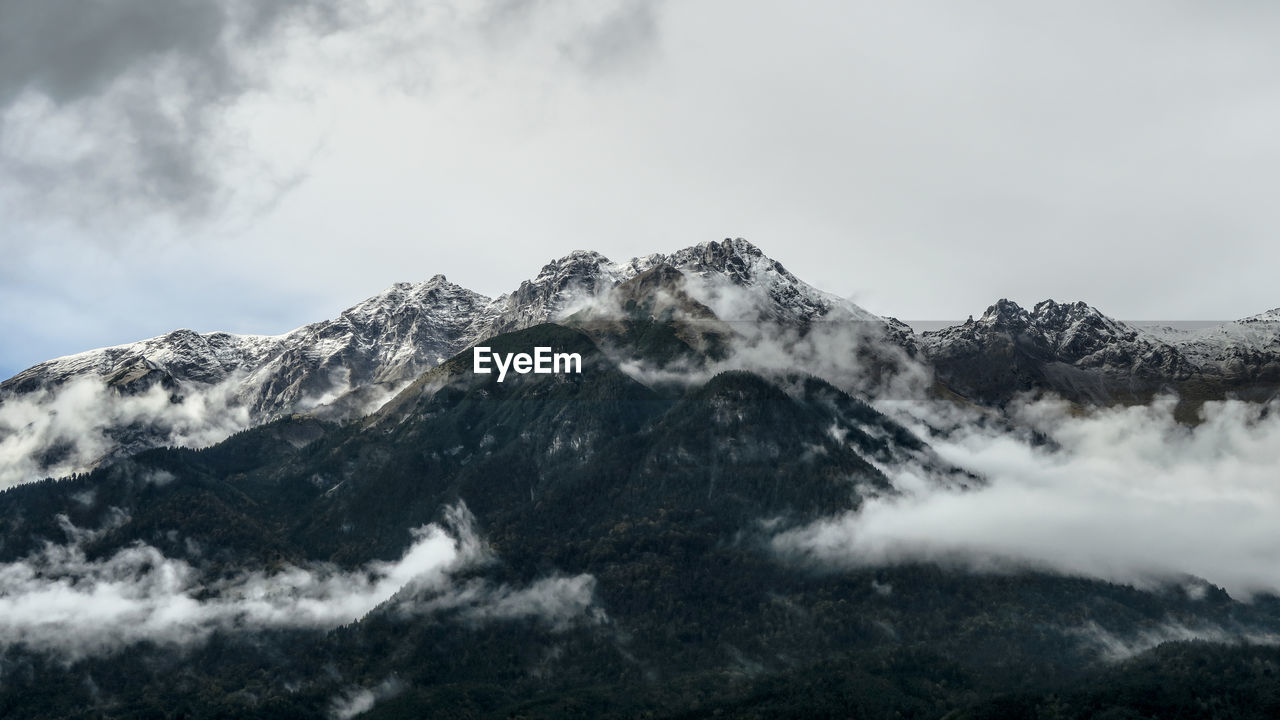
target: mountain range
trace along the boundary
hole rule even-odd
[[[1043,302],[1028,310],[1002,299],[976,320],[924,334],[808,285],[740,238],[617,263],[587,251],[553,261],[511,293],[490,300],[444,279],[395,286],[332,319],[277,336],[178,333],[40,363],[0,385],[0,464],[7,489],[0,493],[0,717],[664,718],[767,717],[1051,718],[1276,717],[1280,710],[1280,596],[1265,582],[1268,546],[1247,500],[1266,497],[1280,312],[1196,332],[1131,327],[1081,303]],[[1100,494],[1109,460],[1083,431],[1107,437],[1136,434],[1137,457],[1117,463],[1119,483],[1148,505],[1123,518],[1138,521],[1177,505],[1180,474],[1144,480],[1135,473],[1174,466],[1179,449],[1205,447],[1184,465],[1228,468],[1245,479],[1183,488],[1199,507],[1225,497],[1227,519],[1210,529],[1261,571],[1232,586],[1156,562],[1197,551],[1177,537],[1215,538],[1198,527],[1123,526],[1105,494],[1084,513],[1075,506]],[[479,342],[502,354],[546,346],[582,356],[582,374],[476,375],[469,348]],[[1085,549],[1063,561],[1057,543],[1036,543],[1044,478],[1063,483],[1067,538]],[[1134,570],[1123,563],[1150,534],[1159,540]],[[981,544],[991,524],[1015,534],[1001,548]],[[1245,419],[1217,444],[1225,406]],[[1045,473],[1019,485],[1006,468]],[[990,516],[984,504],[1012,503],[1012,512]]]
[[[1280,309],[1195,332],[1159,327],[1141,329],[1109,317],[1085,303],[1040,302],[1029,311],[1002,298],[976,320],[919,335],[895,318],[876,316],[849,301],[809,286],[744,239],[728,239],[616,263],[595,252],[579,251],[549,263],[512,292],[491,299],[435,276],[421,283],[399,283],[329,319],[275,337],[177,330],[162,336],[42,362],[0,383],[0,408],[27,402],[44,407],[66,386],[87,381],[111,398],[161,394],[176,406],[198,397],[199,412],[172,419],[163,406],[151,413],[106,412],[111,418],[91,428],[102,439],[81,450],[70,436],[83,427],[47,427],[30,439],[17,428],[0,425],[0,445],[23,446],[20,460],[9,447],[2,455],[26,474],[0,477],[7,484],[78,471],[152,447],[207,444],[233,432],[297,413],[338,420],[367,415],[424,372],[482,339],[552,321],[588,322],[637,287],[649,298],[663,289],[667,313],[720,325],[719,336],[758,336],[762,328],[789,328],[804,334],[816,323],[848,329],[873,341],[830,351],[862,353],[859,361],[869,368],[915,363],[945,391],[975,403],[998,406],[1021,394],[1051,392],[1083,404],[1138,403],[1164,392],[1179,393],[1181,416],[1191,422],[1203,401],[1233,397],[1266,401],[1280,378]]]

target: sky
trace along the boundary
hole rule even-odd
[[[1029,305],[1041,299],[1086,300],[1112,316],[1137,320],[1233,319],[1280,306],[1275,284],[1280,173],[1280,5],[1249,0],[1038,3],[990,0],[972,2],[532,0],[275,0],[101,0],[0,0],[0,378],[51,357],[160,334],[175,328],[273,334],[328,317],[398,281],[422,281],[437,273],[491,297],[514,288],[547,261],[576,249],[595,249],[616,261],[731,236],[747,238],[810,284],[903,319],[961,319],[1004,297]]]

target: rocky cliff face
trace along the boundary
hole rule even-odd
[[[807,323],[819,320],[849,322],[867,322],[882,326],[886,321],[848,301],[806,284],[749,242],[740,238],[699,244],[667,255],[657,253],[616,263],[593,251],[577,251],[545,265],[535,277],[522,283],[515,291],[497,298],[476,320],[468,334],[474,340],[563,318],[591,305],[621,284],[663,264],[678,270],[686,280],[685,289],[689,295],[711,308],[720,320],[727,322]]]
[[[921,335],[921,345],[940,378],[959,394],[981,402],[1001,403],[1024,391],[1053,391],[1072,399],[1097,403],[1143,399],[1163,389],[1170,389],[1199,375],[1201,370],[1173,345],[1105,315],[1083,302],[1059,303],[1046,299],[1029,311],[1004,298],[993,305],[978,320]]]

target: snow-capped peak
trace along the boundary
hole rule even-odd
[[[74,447],[49,465],[36,452],[22,473],[65,472],[82,469],[103,459],[159,445],[217,441],[229,433],[290,413],[338,403],[330,409],[337,414],[367,412],[391,391],[460,349],[466,329],[491,300],[436,276],[422,283],[398,283],[342,312],[336,319],[310,324],[280,335],[239,335],[220,332],[200,333],[185,329],[137,342],[95,350],[43,362],[0,384],[0,402],[26,395],[26,402],[56,404],[63,391],[85,393],[83,383],[90,384],[97,407],[83,425],[102,428],[89,440],[58,436],[59,428],[76,426],[73,421],[32,425],[33,447]]]
[[[1071,347],[1080,343],[1093,344],[1115,340],[1134,341],[1142,332],[1112,318],[1084,302],[1059,302],[1048,299],[1039,302],[1029,311],[1009,299],[1001,299],[988,308],[977,322],[986,326],[1032,331],[1044,336],[1054,348]]]
[[[1110,317],[1084,302],[1058,302],[1050,299],[1039,302],[1029,311],[1009,299],[1001,299],[989,307],[980,319],[940,330],[926,332],[921,335],[927,354],[936,359],[967,355],[1002,342],[1008,342],[1043,361],[1057,361],[1083,367],[1107,368],[1177,377],[1185,376],[1195,369],[1173,347],[1154,336]],[[997,336],[1007,336],[1010,341],[997,341]]]
[[[498,298],[468,334],[476,339],[534,324],[561,319],[591,303],[616,286],[663,263],[672,266],[692,281],[687,288],[691,295],[713,309],[721,319],[740,321],[809,322],[817,320],[884,324],[884,320],[849,301],[807,285],[744,238],[726,239],[722,241],[705,242],[667,254],[653,254],[618,263],[595,251],[576,251],[546,264],[533,279],[523,282],[515,292]]]
[[[716,242],[706,242],[672,253],[665,261],[691,277],[702,279],[713,291],[724,281],[746,291],[752,301],[744,307],[717,297],[698,297],[724,320],[752,320],[763,319],[786,322],[811,322],[817,320],[843,322],[871,322],[883,326],[884,320],[843,298],[817,289],[800,280],[780,263],[764,254],[758,247],[740,237]]]
[[[1029,312],[1015,302],[1002,298],[992,305],[988,307],[984,313],[977,322],[989,325],[1032,325],[1033,321]]]
[[[1280,370],[1280,307],[1238,320],[1213,326],[1188,330],[1171,327],[1162,327],[1152,330],[1168,342],[1172,343],[1202,368],[1225,377],[1246,378],[1273,383]]]
[[[1280,308],[1275,308],[1264,312],[1235,321],[1242,324],[1261,323],[1280,323]]]

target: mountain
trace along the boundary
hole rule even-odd
[[[584,373],[561,375],[476,376],[465,351],[429,369],[371,416],[341,425],[297,414],[245,431],[207,449],[154,449],[73,478],[20,485],[0,494],[0,708],[13,717],[530,717],[946,717],[1091,717],[1102,698],[1112,706],[1159,700],[1162,715],[1183,715],[1200,700],[1237,714],[1266,700],[1276,649],[1231,645],[1163,647],[1129,667],[1106,662],[1098,647],[1147,648],[1179,627],[1202,627],[1233,637],[1280,631],[1280,608],[1268,597],[1245,604],[1200,581],[1153,591],[1037,570],[975,573],[942,562],[835,567],[779,553],[777,537],[900,491],[886,472],[912,464],[927,481],[979,486],[985,481],[952,467],[913,432],[828,382],[802,373],[721,372],[680,385],[640,383],[585,331],[554,323],[485,339],[497,353],[547,345],[582,354]],[[1185,695],[1127,691],[1186,666]],[[631,349],[627,356],[667,355],[678,334],[645,335],[650,350]],[[660,298],[632,285],[627,294],[643,307],[660,307]]]
[[[747,240],[727,238],[719,242],[706,242],[667,255],[654,254],[617,263],[593,251],[577,251],[545,265],[535,278],[522,282],[518,289],[496,299],[484,317],[471,328],[469,335],[474,340],[566,317],[589,306],[621,284],[662,265],[676,269],[685,280],[685,291],[710,308],[721,322],[805,324],[821,320],[832,322],[866,322],[883,325],[885,321],[848,301],[807,285]]]
[[[1175,347],[1208,376],[1239,394],[1254,399],[1266,399],[1273,396],[1276,383],[1280,380],[1280,308],[1221,325],[1195,330],[1182,330],[1167,326],[1149,328],[1149,332]]]
[[[296,412],[311,411],[339,418],[369,412],[421,372],[456,352],[475,318],[489,305],[489,299],[447,281],[442,274],[420,284],[400,283],[326,321],[311,324],[276,337],[180,331],[138,342],[82,353],[41,363],[0,383],[0,454],[9,466],[0,471],[0,485],[81,470],[148,448],[173,444],[201,446],[220,440],[233,432]],[[35,422],[5,423],[4,409],[27,406],[37,413]],[[7,446],[25,448],[21,455],[3,451]],[[71,398],[60,411],[59,398]]]
[[[469,337],[476,340],[550,321],[571,313],[576,309],[587,304],[619,283],[633,277],[659,261],[658,256],[642,259],[634,259],[629,263],[614,263],[601,254],[591,251],[576,251],[544,266],[534,278],[522,282],[519,288],[494,300],[483,317],[470,328]]]
[[[1280,315],[1274,311],[1206,330],[1140,329],[1116,320],[1083,303],[1041,302],[1029,311],[1002,299],[975,321],[918,335],[895,319],[878,317],[850,302],[810,286],[740,237],[616,262],[594,251],[577,251],[549,263],[513,291],[491,299],[435,276],[422,283],[399,283],[330,319],[273,337],[177,331],[152,339],[46,361],[0,384],[0,486],[84,470],[153,446],[206,446],[237,431],[300,412],[339,422],[368,414],[425,371],[463,349],[495,335],[558,321],[583,329],[612,352],[636,349],[630,368],[653,379],[736,368],[763,371],[799,366],[868,397],[934,394],[998,407],[1021,393],[1054,393],[1083,404],[1141,403],[1164,391],[1180,394],[1179,417],[1193,422],[1203,401],[1237,397],[1260,401],[1273,397],[1280,372]]]
[[[921,335],[921,346],[941,380],[960,395],[986,404],[1001,404],[1025,392],[1054,392],[1074,401],[1105,404],[1118,401],[1131,403],[1146,401],[1161,390],[1171,390],[1200,374],[1200,369],[1175,346],[1105,315],[1083,302],[1059,303],[1046,299],[1029,311],[1004,298],[988,308],[979,319]]]
[[[58,479],[19,483],[0,492],[0,717],[517,718],[879,717],[1034,718],[1275,717],[1280,695],[1280,600],[1261,587],[1245,601],[1203,579],[1167,571],[1131,580],[983,551],[988,503],[1007,504],[1006,523],[1041,495],[1007,478],[1031,458],[1076,491],[1064,511],[1082,532],[1123,539],[1129,529],[1095,521],[1086,500],[1102,492],[1108,457],[1089,467],[1101,477],[1080,478],[1054,439],[1001,411],[1016,390],[1066,393],[1081,404],[1131,402],[1167,387],[1188,389],[1214,376],[1175,344],[1106,317],[1084,303],[996,304],[981,319],[920,337],[807,285],[745,241],[730,240],[620,263],[583,251],[552,262],[513,292],[491,300],[437,278],[394,287],[329,321],[270,338],[183,333],[42,364],[5,383],[0,451],[22,451],[11,439],[72,438],[98,454],[95,468]],[[469,345],[481,342],[503,356],[543,346],[580,356],[581,373],[474,374]],[[1171,423],[1153,451],[1191,447],[1218,457],[1233,450]],[[1262,458],[1248,498],[1265,497],[1265,413],[1235,439]],[[874,552],[888,536],[931,540],[917,553]],[[1227,539],[1264,532],[1229,504]],[[1180,508],[1179,482],[1164,482],[1149,509]],[[47,442],[9,473],[73,451]],[[1230,487],[1191,495],[1193,505],[1232,495]],[[944,542],[952,522],[979,546]],[[162,433],[194,447],[145,447]],[[1241,332],[1268,331],[1263,318]]]
[[[177,391],[186,383],[209,386],[233,380],[236,395],[256,418],[266,419],[286,413],[300,403],[314,406],[324,396],[335,397],[347,389],[366,384],[390,384],[410,378],[454,352],[476,315],[490,300],[447,281],[441,274],[421,284],[401,283],[342,312],[337,319],[314,323],[278,336],[237,335],[219,332],[203,334],[184,329],[146,340],[50,360],[23,371],[0,384],[0,390],[5,398],[58,388],[77,378],[97,376],[109,386],[127,394],[142,392],[156,385]]]
[[[1234,322],[1197,330],[1184,330],[1168,326],[1136,327],[1114,319],[1083,302],[1061,303],[1046,299],[1029,311],[1004,298],[988,308],[981,318],[940,330],[921,333],[919,344],[938,378],[953,392],[981,404],[1000,405],[1023,393],[1053,393],[1079,403],[1095,405],[1144,403],[1158,393],[1176,393],[1180,399],[1178,417],[1193,422],[1204,401],[1234,398],[1265,402],[1275,397],[1280,375],[1280,312],[1270,311]]]
[[[0,473],[0,485],[74,472],[151,447],[170,445],[203,446],[231,433],[300,411],[339,421],[367,414],[428,368],[468,346],[494,335],[564,318],[597,302],[622,284],[661,266],[676,270],[666,284],[678,283],[693,302],[714,304],[713,316],[741,330],[764,323],[798,328],[819,321],[887,326],[882,320],[848,302],[808,286],[745,240],[730,239],[691,247],[668,256],[656,254],[617,264],[595,252],[579,251],[553,261],[511,293],[491,299],[451,283],[441,274],[419,284],[401,283],[342,312],[336,319],[315,323],[275,337],[179,331],[151,339],[46,361],[0,383],[0,458],[9,459],[9,467]],[[49,409],[71,388],[92,398],[83,417],[50,420]],[[23,411],[10,427],[4,421],[3,407],[34,406],[44,419],[28,426]]]
[[[842,298],[819,290],[801,281],[777,262],[767,257],[755,246],[742,239],[726,240],[720,243],[705,243],[679,251],[666,258],[665,262],[680,270],[688,277],[704,281],[699,288],[706,302],[723,322],[747,322],[770,321],[781,323],[844,322],[865,322],[881,325],[885,323],[883,319]],[[729,288],[745,291],[740,295]]]

